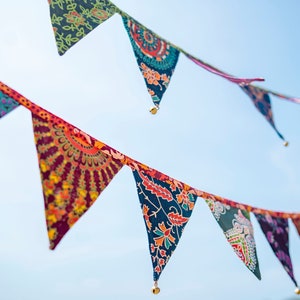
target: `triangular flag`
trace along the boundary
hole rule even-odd
[[[136,182],[137,190],[142,210],[148,236],[150,254],[152,259],[153,269],[153,275],[154,281],[157,281],[170,258],[177,246],[183,231],[192,213],[197,197],[185,190],[180,182],[167,180],[160,180],[153,177],[144,170],[135,169],[133,172]]]
[[[296,218],[292,218],[292,222],[293,222],[296,228],[299,235],[300,237],[300,215],[298,218],[294,217]]]
[[[255,106],[260,112],[267,120],[276,132],[281,139],[285,141],[284,137],[282,135],[277,129],[274,123],[270,97],[268,93],[262,89],[258,87],[251,85],[242,85],[240,86],[246,94],[250,97],[253,102]]]
[[[150,95],[154,104],[158,107],[163,96],[168,86],[177,63],[180,52],[169,43],[159,37],[154,33],[133,19],[128,16],[122,16],[124,25],[129,37],[137,62],[144,79]]]
[[[19,103],[12,98],[5,94],[1,91],[0,92],[0,118],[4,117],[7,114],[13,110],[20,105],[19,104]]]
[[[252,224],[250,220],[250,215],[247,211],[236,208],[211,199],[207,199],[205,200],[209,207],[216,220],[223,231],[228,241],[237,255],[244,263],[249,270],[253,272],[255,276],[259,279],[261,279],[258,260],[256,250],[256,246],[254,238],[253,228]]]
[[[36,147],[37,150],[45,205],[45,213],[49,239],[50,243],[50,248],[54,249],[66,233],[89,208],[122,167],[122,163],[103,152],[91,144],[89,139],[78,130],[70,126],[51,122],[36,115],[32,114],[33,127]]]
[[[59,54],[62,55],[76,43],[99,25],[112,16],[113,16],[116,11],[116,6],[108,0],[58,0],[60,1],[52,0],[48,0],[50,7],[50,15],[57,46]]]
[[[270,245],[274,253],[296,286],[298,286],[294,276],[293,271],[293,267],[289,251],[289,230],[288,219],[276,217],[273,217],[268,214],[255,214],[256,217],[264,234]]]

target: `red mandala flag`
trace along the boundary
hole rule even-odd
[[[91,206],[109,183],[122,167],[123,165],[120,161],[104,153],[92,144],[90,138],[79,130],[65,123],[48,121],[32,113],[33,128],[35,141],[38,157],[43,190],[46,222],[50,244],[50,249],[54,249],[63,237],[68,231]]]

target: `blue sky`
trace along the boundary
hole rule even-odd
[[[33,101],[98,139],[127,155],[192,186],[233,200],[264,208],[283,211],[299,211],[300,146],[299,125],[300,106],[272,97],[273,112],[277,127],[290,143],[289,147],[283,147],[282,142],[239,87],[198,67],[182,55],[157,115],[153,116],[148,111],[152,104],[136,62],[120,16],[115,16],[98,27],[62,57],[58,55],[50,22],[48,1],[1,1],[0,28],[1,36],[0,59],[1,80]],[[129,168],[124,167],[92,207],[70,231],[54,252],[49,250],[44,215],[42,193],[30,113],[23,108],[19,108],[0,121],[1,152],[0,159],[1,216],[0,279],[1,300],[153,299],[224,299],[293,300],[294,285],[276,259],[252,214],[262,279],[258,281],[235,255],[203,200],[199,199],[179,245],[160,278],[160,296],[151,295],[152,270],[145,228],[133,177]],[[299,74],[300,50],[298,24],[300,4],[298,0],[279,1],[255,0],[250,3],[235,0],[203,1],[164,1],[118,0],[115,4],[158,34],[196,56],[234,75],[244,77],[263,77],[267,80],[260,86],[300,98]],[[290,249],[296,278],[300,281],[300,265],[299,238],[294,227],[290,224]]]

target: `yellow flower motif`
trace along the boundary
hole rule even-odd
[[[85,197],[86,197],[87,193],[87,191],[81,188],[77,188],[77,191],[80,196]]]
[[[93,202],[98,198],[99,194],[97,191],[90,191],[89,193],[91,198]]]
[[[63,181],[62,188],[63,186],[63,190],[67,190],[72,188],[72,185],[67,181]]]
[[[51,239],[51,241],[55,239],[57,234],[57,230],[54,228],[52,228],[48,230],[48,235],[50,241]]]
[[[50,181],[51,179],[54,183],[58,183],[61,179],[60,176],[59,176],[54,172],[52,171],[50,174],[49,179],[50,177]]]
[[[49,166],[48,165],[44,160],[40,160],[40,168],[42,172],[45,172],[49,170]]]

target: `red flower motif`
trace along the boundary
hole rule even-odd
[[[184,217],[181,215],[180,214],[171,212],[171,213],[168,214],[168,217],[170,221],[173,225],[180,226],[181,226],[188,221],[188,218]]]

